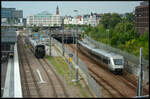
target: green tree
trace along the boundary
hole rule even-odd
[[[116,25],[117,24],[121,21],[121,18],[119,14],[115,13],[113,13],[112,16],[110,24],[111,29],[112,27],[113,29]]]
[[[118,24],[121,20],[121,18],[119,14],[115,13],[109,14],[111,13],[105,13],[102,17],[100,21],[100,23],[102,23],[104,25],[105,29],[112,28],[114,28],[116,24]]]
[[[131,13],[125,13],[125,15],[122,19],[123,22],[128,22],[126,21],[134,23],[135,21],[135,14]]]
[[[125,41],[130,41],[132,39],[136,38],[138,35],[137,36],[135,30],[134,32],[135,28],[134,30],[134,24],[133,24],[129,22],[124,22],[126,23],[121,22],[117,24],[114,29],[112,33],[112,35],[111,44],[116,46],[120,46],[120,44],[124,44],[127,42]]]
[[[139,50],[142,46],[143,48],[143,56],[145,59],[149,59],[149,31],[146,31],[142,36],[135,28],[135,24],[134,19],[135,21],[135,15],[132,13],[126,13],[124,17],[122,19],[119,14],[115,13],[111,14],[109,13],[107,13],[103,15],[98,26],[95,27],[87,26],[87,28],[85,28],[85,33],[89,36],[93,38],[93,39],[106,44],[108,43],[108,32],[105,30],[109,29],[109,38],[111,46],[115,47],[130,53],[135,55],[138,56],[139,56]]]
[[[102,17],[100,21],[100,24],[101,22],[104,26],[106,30],[107,29],[111,23],[111,14],[109,13],[105,13]]]
[[[38,27],[34,25],[32,29],[33,32],[38,32],[39,31],[39,27]]]

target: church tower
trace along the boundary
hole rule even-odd
[[[59,9],[57,5],[56,11],[56,15],[59,15]]]

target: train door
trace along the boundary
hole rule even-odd
[[[113,58],[110,58],[110,67],[109,65],[110,69],[111,70],[113,71],[114,67],[114,63]]]
[[[111,69],[111,62],[110,58],[105,58],[105,63],[106,63],[108,68]]]

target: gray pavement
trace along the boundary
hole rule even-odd
[[[51,56],[59,56],[58,52],[57,51],[53,45],[51,47]],[[46,46],[46,54],[49,55],[50,55],[50,47],[48,46]]]
[[[52,47],[52,56],[59,56],[59,55],[55,47],[53,45]]]

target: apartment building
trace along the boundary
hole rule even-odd
[[[145,2],[141,2],[139,7],[138,5],[135,10],[135,19],[136,17],[135,21],[135,25],[137,30],[142,34],[147,30],[149,30],[149,5],[148,1],[143,1]]]

